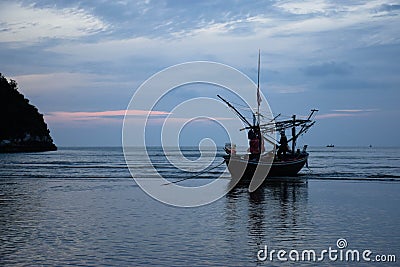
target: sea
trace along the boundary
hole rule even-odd
[[[212,203],[192,208],[177,207],[160,202],[149,195],[136,183],[127,167],[122,148],[116,147],[65,147],[53,152],[34,153],[0,154],[0,266],[290,266],[398,266],[400,261],[400,148],[378,147],[309,147],[310,158],[308,164],[301,172],[301,182],[286,181],[267,183],[253,194],[244,186],[236,188]],[[201,153],[196,146],[168,151],[168,158],[162,148],[150,148],[152,165],[156,165],[156,171],[171,182],[183,181],[185,185],[207,184],[219,177],[230,180],[230,175],[222,161],[223,150],[219,148],[215,153]],[[132,148],[130,160],[136,166],[134,175],[143,179],[153,179],[148,161],[144,161],[144,150]],[[189,169],[182,170],[167,161],[185,155]],[[196,175],[190,168],[205,162],[211,162],[200,175]]]

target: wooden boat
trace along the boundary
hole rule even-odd
[[[264,160],[262,155],[258,158],[250,159],[251,155],[246,154],[242,155],[227,155],[223,156],[225,160],[227,166],[232,176],[239,176],[244,168],[244,173],[241,174],[241,181],[243,182],[250,181],[254,174],[257,168],[262,168],[262,172],[266,173],[266,177],[270,178],[274,180],[282,180],[275,178],[286,177],[292,179],[289,177],[296,177],[299,172],[307,163],[309,154],[304,150],[303,151],[294,155],[289,155],[284,159],[280,159],[276,155],[271,163],[269,159]]]
[[[297,120],[294,115],[291,121],[274,121],[269,124],[253,125],[245,128],[260,128],[263,139],[272,142],[269,138],[267,133],[272,131],[272,127],[281,132],[288,128],[292,128],[292,137],[287,141],[291,142],[292,148],[285,154],[279,154],[279,147],[283,145],[278,142],[274,144],[274,149],[266,153],[254,154],[250,153],[244,154],[236,154],[231,144],[225,144],[225,150],[227,154],[223,156],[231,176],[241,184],[246,183],[250,183],[252,179],[271,181],[293,180],[302,179],[297,176],[301,169],[307,165],[309,154],[307,151],[307,145],[304,145],[302,150],[296,148],[296,144],[299,136],[306,132],[316,122],[311,119],[317,110],[312,110],[308,118],[304,120]],[[300,131],[296,132],[296,127],[301,127]]]
[[[296,144],[299,137],[316,123],[313,119],[315,114],[318,110],[312,109],[310,115],[305,119],[298,119],[295,114],[290,119],[278,121],[280,114],[267,122],[263,124],[260,119],[260,96],[259,89],[260,57],[259,53],[258,77],[257,96],[257,112],[252,114],[253,118],[253,124],[231,104],[231,103],[219,95],[217,95],[243,122],[246,126],[242,130],[249,130],[250,149],[248,154],[236,154],[235,144],[225,144],[225,150],[227,155],[223,156],[234,183],[241,184],[249,184],[249,188],[250,192],[254,191],[266,181],[280,180],[285,179],[289,180],[298,179],[297,174],[307,163],[309,155],[307,151],[307,145],[304,146],[302,150],[296,148]],[[262,153],[265,141],[273,145],[272,150]],[[284,132],[290,128],[292,135],[288,141]],[[281,132],[281,140],[277,141],[274,136],[276,132]],[[291,149],[288,147],[291,142]]]

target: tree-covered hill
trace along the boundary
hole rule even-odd
[[[57,148],[54,144],[42,114],[40,114],[37,108],[31,104],[29,102],[18,90],[16,81],[12,80],[8,81],[0,72],[0,152],[22,152],[45,151],[56,150]]]

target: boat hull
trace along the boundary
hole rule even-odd
[[[308,153],[303,153],[289,157],[284,160],[280,160],[275,155],[274,159],[266,160],[255,158],[251,159],[248,155],[239,155],[229,156],[231,155],[224,156],[228,169],[234,179],[239,181],[240,184],[249,183],[255,175],[261,175],[261,178],[265,181],[300,180],[302,179],[298,175],[299,171],[304,167],[308,159]]]

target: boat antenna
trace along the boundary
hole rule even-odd
[[[260,91],[260,50],[259,48],[258,61],[258,74],[257,91],[257,111],[258,121],[258,125],[260,125],[260,104],[262,100],[261,98]]]

